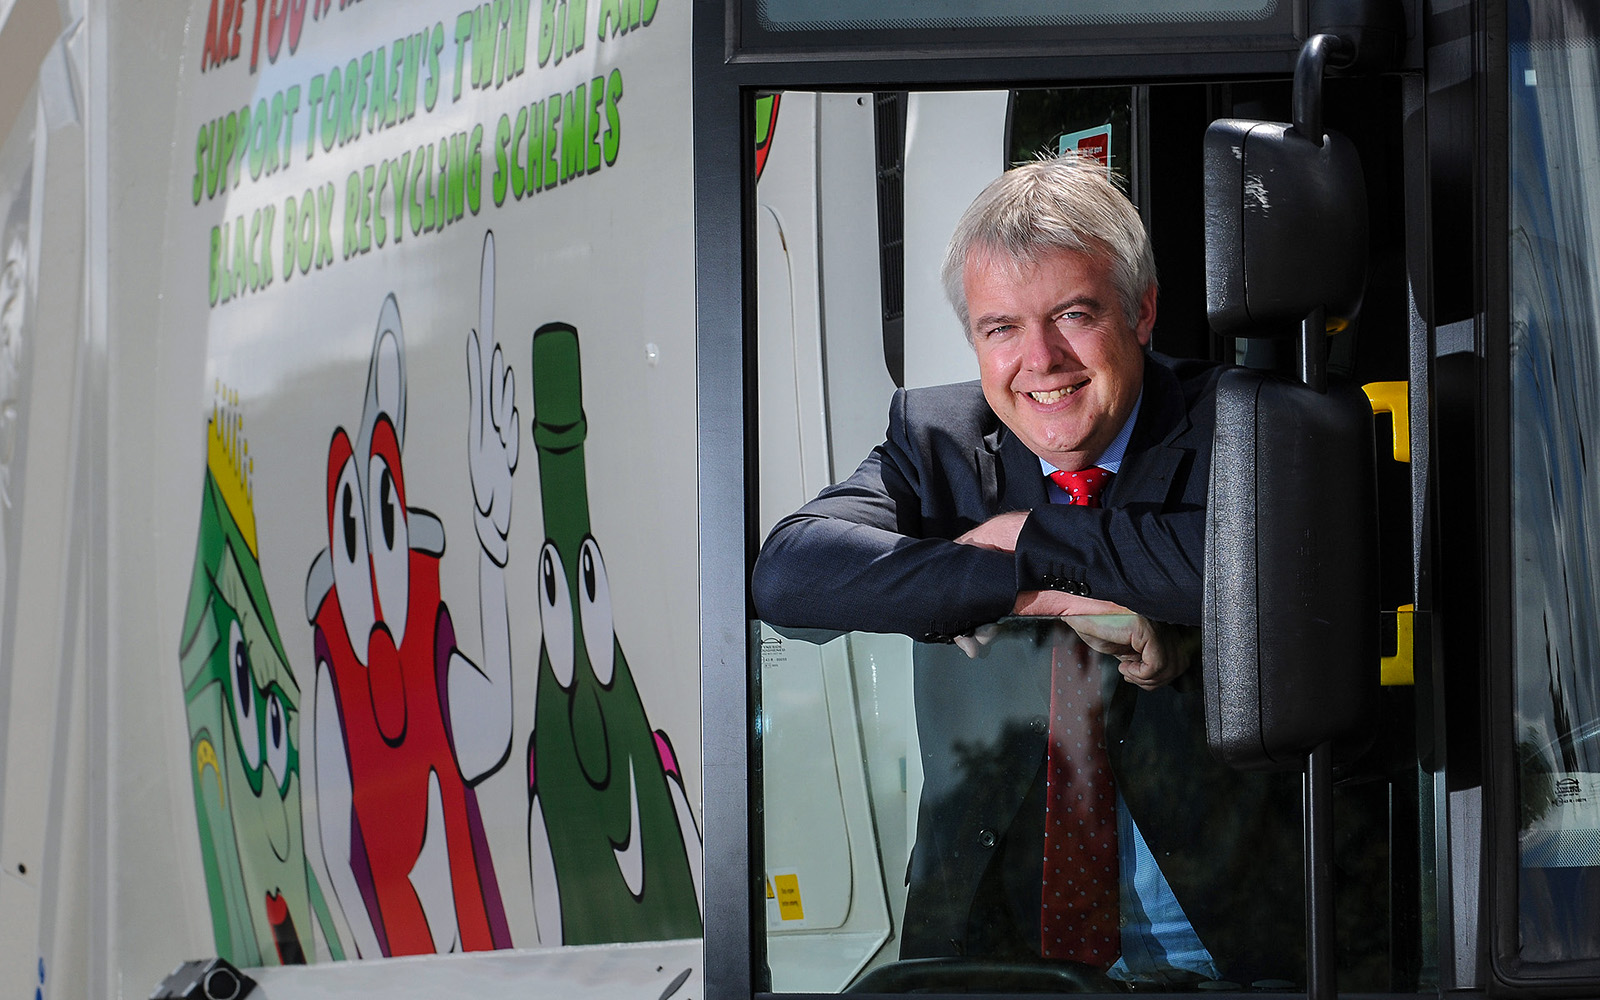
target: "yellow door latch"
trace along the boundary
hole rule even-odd
[[[1381,657],[1380,664],[1380,684],[1384,686],[1410,686],[1414,684],[1414,623],[1415,605],[1401,605],[1395,612],[1396,651],[1394,655]]]
[[[1405,381],[1372,382],[1363,386],[1374,413],[1390,413],[1392,417],[1393,435],[1393,454],[1396,462],[1410,463],[1409,383]]]
[[[1372,382],[1363,386],[1374,413],[1390,413],[1392,420],[1392,448],[1394,461],[1404,463],[1410,463],[1409,383],[1405,381]],[[1395,611],[1396,653],[1381,658],[1380,677],[1383,686],[1408,686],[1414,684],[1414,605],[1403,605]]]

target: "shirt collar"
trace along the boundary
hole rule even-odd
[[[1115,474],[1119,472],[1141,408],[1143,393],[1142,389],[1131,412],[1118,434],[1101,455],[1095,465]],[[1058,469],[1041,457],[1039,461],[1043,475],[1047,477]]]

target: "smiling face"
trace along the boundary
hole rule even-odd
[[[217,673],[226,674],[227,712],[231,717],[220,728],[227,807],[238,844],[244,888],[263,962],[304,963],[310,926],[298,780],[298,750],[295,744],[298,687],[262,621],[230,552],[218,577],[218,632],[227,638],[215,654]]]
[[[611,590],[601,546],[591,532],[577,331],[551,324],[534,335],[535,423],[543,518],[548,539],[539,556],[536,587],[542,639],[533,733],[529,737],[530,849],[535,834],[546,840],[560,898],[561,942],[567,945],[696,937],[703,933],[696,893],[663,762],[664,736],[653,730],[615,628]]]
[[[299,689],[285,657],[252,545],[254,516],[246,513],[248,536],[232,513],[213,468],[208,471],[195,571],[180,660],[184,675],[191,748],[191,766],[216,946],[223,957],[247,965],[303,962],[310,958],[311,910],[302,829],[297,738]]]
[[[962,276],[970,320],[968,333],[976,351],[985,398],[996,414],[1034,453],[1061,470],[1076,471],[1090,466],[1116,437],[1134,409],[1142,384],[1144,346],[1148,345],[1156,314],[1156,288],[1152,285],[1141,298],[1137,323],[1129,325],[1106,259],[1074,251],[1059,251],[1025,263],[979,249],[969,254]]]

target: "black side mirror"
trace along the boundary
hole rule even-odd
[[[1340,329],[1354,319],[1361,305],[1367,268],[1367,209],[1364,180],[1357,152],[1349,140],[1337,132],[1311,136],[1297,126],[1283,123],[1228,119],[1211,123],[1204,138],[1206,206],[1206,271],[1209,320],[1214,331],[1225,336],[1255,337],[1293,334],[1312,308],[1322,307],[1330,328]]]
[[[1220,381],[1208,517],[1204,659],[1209,743],[1219,757],[1240,768],[1298,767],[1311,750],[1357,729],[1378,686],[1376,510],[1371,412],[1361,394],[1325,393],[1326,334],[1352,320],[1361,302],[1367,263],[1366,199],[1359,159],[1349,141],[1322,128],[1320,91],[1324,60],[1347,48],[1336,38],[1320,34],[1305,43],[1297,69],[1294,124],[1227,120],[1212,123],[1205,138],[1208,314],[1215,331],[1239,337],[1281,336],[1286,328],[1300,330],[1302,386],[1239,370]]]
[[[1208,508],[1204,608],[1204,684],[1208,745],[1223,761],[1243,769],[1301,769],[1312,749],[1362,731],[1370,721],[1379,681],[1379,609],[1374,437],[1371,405],[1358,389],[1323,392],[1257,372],[1238,368],[1223,374],[1217,388],[1217,417]]]
[[[1299,322],[1301,385],[1235,370],[1219,382],[1207,527],[1203,653],[1208,742],[1218,756],[1240,768],[1304,767],[1308,924],[1307,997],[1326,1000],[1336,994],[1332,876],[1331,763],[1335,741],[1363,728],[1379,682],[1376,499],[1371,412],[1360,395],[1326,391],[1326,333],[1344,328],[1360,305],[1366,270],[1366,201],[1358,157],[1348,142],[1322,128],[1321,82],[1327,60],[1356,58],[1355,45],[1325,33],[1307,39],[1296,67],[1294,124],[1228,121],[1212,124],[1205,145],[1208,311],[1214,330],[1235,336],[1272,336]]]

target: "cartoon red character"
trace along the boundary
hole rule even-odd
[[[481,666],[459,650],[452,618],[439,589],[445,530],[436,515],[409,505],[402,459],[406,417],[406,370],[399,308],[392,294],[383,302],[371,355],[362,420],[354,440],[342,426],[332,435],[327,466],[328,547],[314,561],[307,579],[307,615],[313,626],[316,666],[314,750],[321,845],[337,898],[362,956],[506,948],[512,944],[473,787],[505,763],[511,739],[510,652],[504,585],[512,474],[516,468],[518,432],[513,380],[497,345],[485,365],[476,330],[467,337],[470,405],[469,453],[480,553],[480,616],[484,642]],[[493,345],[493,234],[485,238],[479,328]]]

